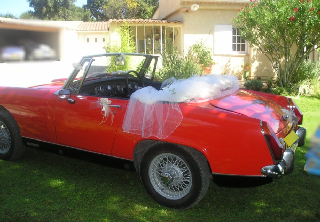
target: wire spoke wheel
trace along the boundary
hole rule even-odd
[[[180,199],[187,195],[190,191],[192,187],[192,174],[190,169],[186,162],[176,155],[169,153],[164,153],[157,156],[151,161],[149,171],[149,175],[150,181],[156,192],[167,199],[174,200]]]
[[[25,148],[23,144],[19,127],[17,123],[13,117],[8,111],[1,109],[0,110],[0,159],[7,160],[14,160],[20,158],[23,154],[25,150]]]
[[[160,144],[149,149],[143,156],[139,169],[140,177],[145,188],[149,195],[157,202],[165,206],[173,208],[188,208],[193,206],[201,200],[207,191],[210,180],[210,172],[207,160],[203,154],[196,150],[188,147],[179,146],[174,144]]]
[[[11,136],[9,130],[5,124],[4,122],[0,121],[0,154],[7,154],[5,153],[9,152],[11,145]]]

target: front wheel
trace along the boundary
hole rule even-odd
[[[156,147],[148,151],[144,156],[140,166],[140,177],[147,191],[152,198],[159,203],[167,207],[176,208],[188,208],[193,206],[201,200],[206,193],[210,182],[210,173],[206,158],[199,151],[184,147],[179,147],[169,144]]]
[[[20,130],[17,123],[9,112],[5,110],[0,110],[0,159],[12,160],[17,159],[22,156],[25,150],[25,148],[22,142],[21,136],[20,134]]]

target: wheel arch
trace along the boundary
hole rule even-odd
[[[145,153],[151,149],[155,149],[157,147],[165,145],[173,146],[181,149],[186,151],[187,150],[191,151],[192,152],[197,152],[203,155],[207,162],[210,172],[212,172],[211,169],[209,162],[205,154],[199,150],[192,147],[187,146],[179,144],[167,142],[166,141],[148,140],[142,140],[144,141],[140,141],[136,146],[134,150],[133,156],[133,160],[136,171],[139,172],[140,170],[140,164],[142,160]]]
[[[4,106],[0,105],[0,110],[4,110],[8,111]]]
[[[8,142],[9,146],[9,148],[7,151],[5,146],[5,150],[1,153],[0,154],[0,159],[13,160],[20,158],[23,154],[25,150],[25,146],[23,145],[20,128],[17,122],[14,118],[13,116],[7,109],[0,105],[0,120],[7,131],[7,137],[5,137],[6,142]]]
[[[2,105],[0,105],[0,111],[4,111],[8,112],[17,124],[18,124],[19,130],[21,130],[19,125],[17,121],[12,114],[7,108]]]

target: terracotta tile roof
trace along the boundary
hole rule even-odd
[[[153,24],[160,24],[177,23],[182,23],[181,21],[173,20],[172,21],[168,20],[152,19],[110,19],[109,22],[112,23],[112,22],[119,23],[136,23]]]
[[[154,19],[112,19],[108,21],[100,22],[93,22],[71,21],[50,21],[38,20],[16,19],[6,18],[0,17],[0,28],[1,24],[5,24],[29,26],[44,27],[53,28],[57,29],[64,28],[80,31],[108,31],[109,29],[110,23],[114,22],[114,23],[147,24],[157,24],[182,23],[181,21],[174,21]]]
[[[108,31],[109,25],[107,21],[103,22],[82,22],[78,27],[78,31]]]
[[[160,24],[179,23],[183,23],[180,21],[173,21],[163,20],[145,19],[110,19],[109,21],[101,22],[83,22],[79,25],[78,30],[79,31],[108,31],[110,26],[110,23],[128,23],[133,24],[131,23],[142,24]]]

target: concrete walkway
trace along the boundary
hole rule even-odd
[[[0,86],[21,87],[28,87],[48,83],[55,79],[64,78],[68,78],[73,69],[72,62],[50,61],[37,61],[35,62],[16,62],[0,63]],[[239,81],[240,88],[244,88],[244,81]]]
[[[73,69],[71,62],[49,61],[37,61],[35,62],[16,62],[0,63],[0,86],[26,87],[48,83],[55,79],[62,78],[68,78]]]

